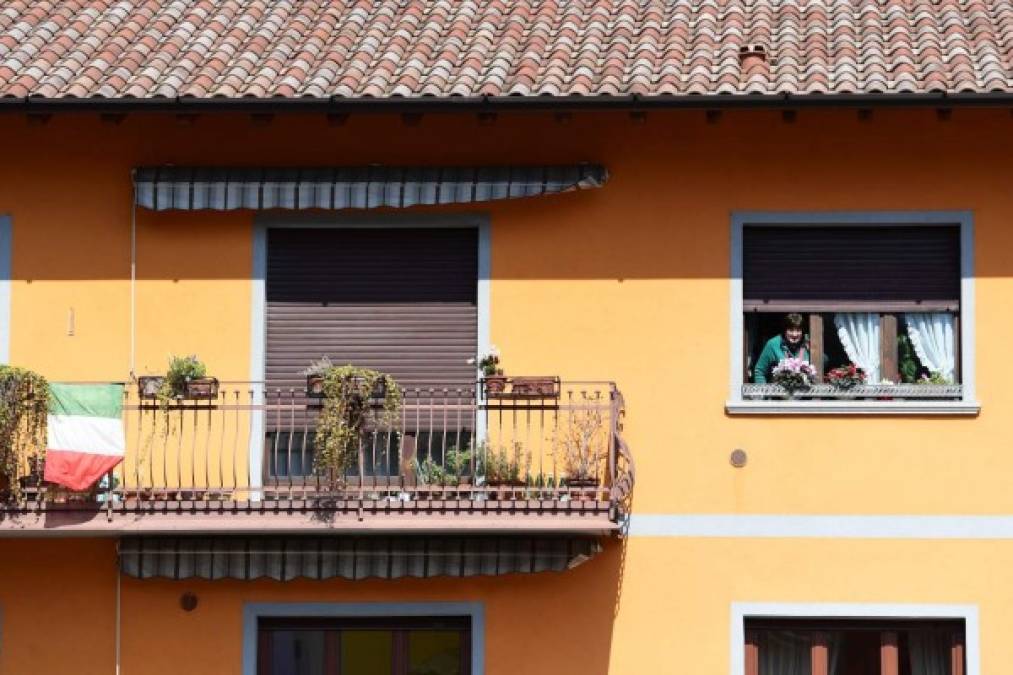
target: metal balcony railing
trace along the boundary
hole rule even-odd
[[[96,511],[114,522],[117,517],[178,514],[283,513],[314,514],[322,518],[352,517],[360,521],[396,515],[405,527],[425,527],[425,516],[438,516],[444,524],[451,516],[592,518],[615,525],[621,520],[633,489],[633,460],[622,437],[623,396],[612,382],[556,382],[553,388],[531,391],[517,385],[500,393],[486,393],[480,383],[470,386],[401,387],[403,403],[396,416],[371,415],[347,449],[342,467],[318,465],[315,434],[324,403],[301,389],[269,390],[261,383],[224,383],[211,400],[173,400],[167,404],[140,399],[135,387],[126,388],[123,416],[127,442],[125,460],[89,493],[72,493],[45,482],[42,462],[26,462],[16,498],[7,502],[8,512]],[[380,404],[372,399],[365,407],[376,409]]]

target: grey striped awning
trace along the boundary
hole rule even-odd
[[[265,168],[143,167],[134,170],[135,203],[144,208],[156,210],[320,209],[332,210],[472,203],[545,195],[601,187],[608,180],[608,171],[601,165],[581,164],[556,166],[419,167],[403,167]]]
[[[118,564],[125,575],[143,579],[155,578],[186,579],[192,578],[249,580],[263,578],[279,580],[344,578],[348,579],[420,577],[466,577],[568,570],[586,561],[602,550],[598,538],[574,536],[435,536],[235,537],[132,537],[120,539]]]

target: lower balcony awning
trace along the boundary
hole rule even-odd
[[[143,579],[157,578],[180,579],[231,579],[248,580],[267,578],[284,581],[298,578],[325,579],[338,577],[348,579],[421,577],[468,577],[567,570],[583,563],[601,551],[601,543],[597,538],[572,536],[481,536],[465,537],[443,536],[420,536],[294,537],[132,537],[120,539],[118,564],[125,575]]]
[[[406,167],[262,168],[160,167],[142,167],[134,170],[135,203],[140,207],[156,210],[318,209],[332,210],[387,207],[402,208],[420,205],[462,204],[545,195],[600,187],[609,179],[606,167],[590,164],[545,166],[423,167]]]

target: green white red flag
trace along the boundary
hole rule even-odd
[[[123,385],[91,385],[51,383],[44,479],[76,490],[87,489],[122,461],[125,454],[125,436],[122,419]]]

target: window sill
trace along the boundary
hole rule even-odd
[[[912,415],[945,416],[977,416],[980,411],[980,403],[973,401],[853,401],[847,400],[831,401],[766,400],[762,401],[728,401],[725,405],[726,412],[730,415],[875,415],[907,416]]]

